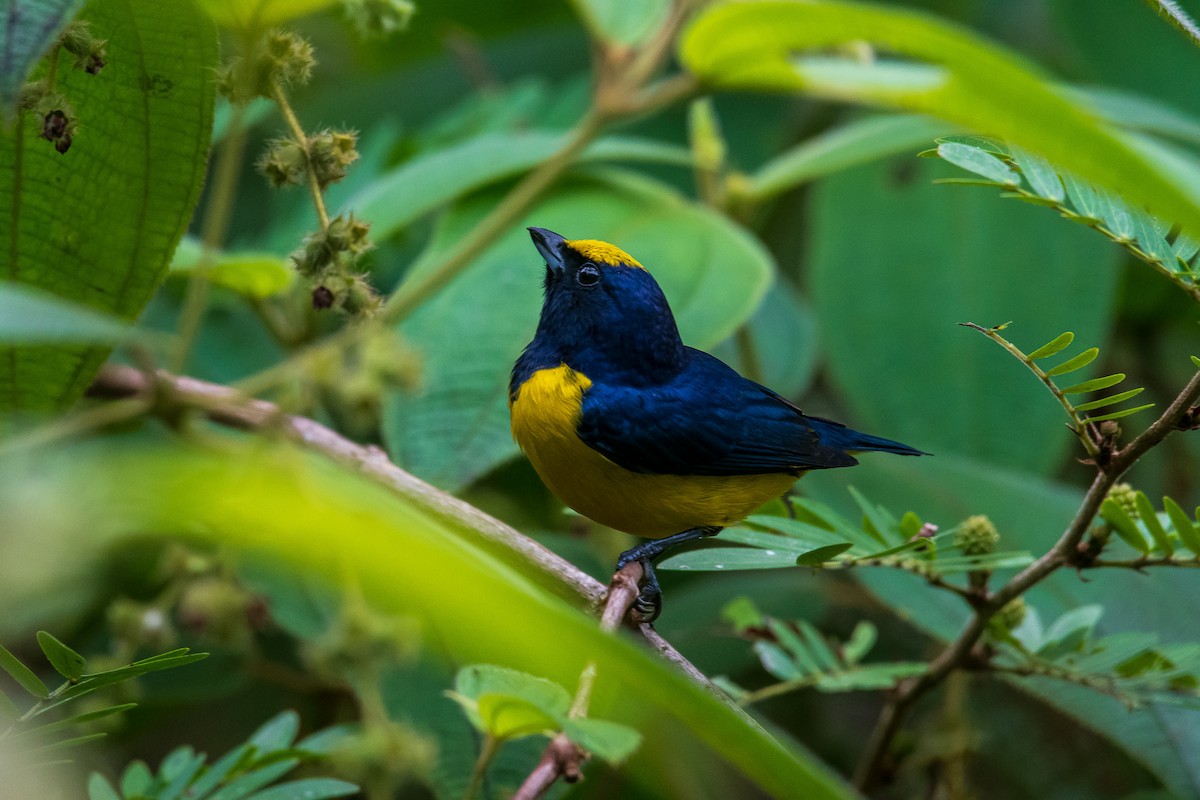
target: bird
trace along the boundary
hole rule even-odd
[[[855,431],[838,422],[805,414],[797,405],[767,387],[745,377],[714,356],[683,344],[669,303],[655,278],[640,262],[616,245],[593,239],[569,240],[547,228],[529,227],[532,242],[545,263],[544,295],[536,332],[513,366],[508,396],[512,436],[548,488],[569,507],[598,523],[648,540],[621,553],[616,570],[639,560],[644,574],[634,606],[645,623],[661,614],[662,599],[653,561],[677,545],[714,535],[746,517],[765,502],[783,496],[808,470],[847,467],[858,463],[853,453],[877,451],[913,456],[926,454],[905,444]]]

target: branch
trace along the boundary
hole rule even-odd
[[[537,800],[560,778],[569,783],[576,783],[581,776],[581,765],[588,755],[585,750],[569,740],[563,732],[552,738],[540,760],[514,795],[511,800]],[[639,593],[639,585],[643,575],[642,563],[634,561],[614,574],[608,590],[607,602],[602,612],[600,626],[606,633],[615,632],[625,618]],[[589,663],[582,674],[570,712],[571,717],[577,718],[586,716],[596,676],[595,664]]]
[[[1065,565],[1074,563],[1076,553],[1109,490],[1138,459],[1180,426],[1200,397],[1200,372],[1198,372],[1154,423],[1123,448],[1115,453],[1098,471],[1074,518],[1052,548],[979,604],[963,631],[931,663],[924,673],[898,685],[886,702],[854,774],[854,784],[861,791],[866,791],[879,780],[891,742],[911,706],[925,693],[939,685],[950,673],[969,664],[973,650],[986,629],[988,620],[1004,606]]]
[[[312,419],[287,414],[270,402],[246,398],[229,387],[164,372],[149,374],[127,366],[109,364],[102,369],[90,391],[93,396],[134,399],[140,408],[149,407],[151,412],[168,418],[182,407],[201,411],[212,421],[239,429],[272,431],[309,450],[316,451],[368,477],[421,508],[454,521],[480,538],[480,544],[508,555],[518,553],[548,578],[542,584],[566,600],[583,600],[594,609],[607,599],[608,588],[554,553],[500,521],[413,476],[392,463],[381,448],[356,444]],[[647,623],[634,626],[644,640],[694,682],[718,696],[725,696],[692,664]]]

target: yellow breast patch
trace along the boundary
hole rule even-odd
[[[567,240],[565,243],[590,261],[615,266],[623,265],[644,269],[643,265],[623,250],[609,243],[598,240]]]
[[[601,524],[639,536],[659,538],[700,526],[726,526],[737,523],[760,505],[787,492],[796,477],[781,473],[733,476],[686,476],[637,473],[624,469],[584,443],[576,433],[582,414],[582,398],[593,382],[564,364],[535,372],[518,389],[510,404],[512,434],[546,485],[571,508]]]

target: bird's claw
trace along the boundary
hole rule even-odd
[[[645,587],[632,604],[632,608],[638,613],[640,623],[653,623],[661,613],[662,607],[662,592],[656,587]]]

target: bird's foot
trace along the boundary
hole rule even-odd
[[[648,559],[641,560],[644,576],[640,588],[640,592],[631,607],[639,614],[641,623],[651,623],[656,620],[661,613],[662,607],[662,592],[653,566]]]

